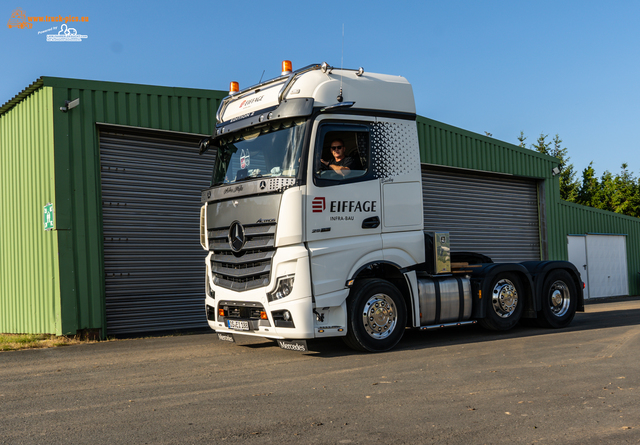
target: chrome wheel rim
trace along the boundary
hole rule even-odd
[[[492,304],[494,312],[501,318],[507,318],[511,316],[517,308],[518,302],[518,292],[513,282],[507,279],[501,279],[494,286],[492,294]]]
[[[569,310],[571,299],[570,293],[566,284],[562,281],[559,280],[554,282],[551,286],[549,295],[550,299],[549,303],[552,314],[558,317],[564,316]]]
[[[376,294],[368,299],[364,306],[363,315],[363,325],[368,335],[377,340],[387,338],[395,329],[397,322],[397,311],[396,306],[392,298],[385,294]]]

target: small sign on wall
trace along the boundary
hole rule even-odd
[[[54,213],[53,204],[49,203],[44,206],[43,218],[44,222],[44,230],[47,231],[53,230],[54,226]]]

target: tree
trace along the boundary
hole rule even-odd
[[[532,148],[539,152],[544,154],[549,155],[549,148],[552,142],[546,142],[546,138],[549,136],[542,133],[541,133],[536,142],[536,144],[532,144]]]
[[[640,217],[640,181],[634,177],[632,172],[629,172],[627,163],[623,163],[621,166],[621,173],[615,177],[615,188],[618,193],[616,194],[616,198],[613,203],[615,213],[620,213],[632,216]]]
[[[576,201],[577,203],[630,216],[640,217],[640,180],[634,177],[632,172],[628,172],[628,164],[623,163],[621,167],[621,173],[617,175],[613,175],[610,171],[605,171],[599,180],[596,175],[591,162],[588,167],[584,169],[582,181]]]
[[[547,141],[548,135],[541,133],[534,144],[529,148],[558,159],[560,194],[563,200],[601,209],[636,217],[640,217],[640,179],[633,176],[633,172],[629,172],[627,163],[622,163],[620,175],[613,175],[610,171],[605,171],[602,176],[598,179],[592,162],[583,170],[581,181],[576,179],[576,174],[573,164],[569,163],[568,149],[562,146],[562,141],[557,133],[551,141]],[[520,147],[527,148],[525,142],[527,138],[521,130],[518,140]]]
[[[574,169],[573,164],[569,163],[568,149],[562,146],[562,141],[557,133],[552,140],[547,142],[548,135],[541,133],[535,144],[532,144],[532,148],[541,153],[552,156],[557,158],[559,162],[560,178],[559,176],[561,198],[566,201],[575,202],[577,197],[580,184],[575,178],[576,173]],[[520,142],[520,146],[526,148],[524,141],[527,140],[522,130],[518,139]]]
[[[588,206],[597,207],[597,203],[594,201],[600,189],[600,184],[593,168],[593,161],[583,170],[582,177],[582,182],[578,190],[577,203]]]
[[[553,146],[549,153],[552,156],[556,157],[560,162],[559,168],[561,172],[560,175],[560,190],[561,198],[566,201],[575,202],[579,186],[579,182],[575,179],[576,173],[573,164],[569,163],[568,149],[561,146],[562,141],[557,133],[552,140]]]

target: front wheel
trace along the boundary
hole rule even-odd
[[[379,279],[368,279],[358,282],[351,290],[348,305],[348,326],[347,335],[344,339],[346,344],[353,349],[372,352],[381,352],[390,350],[398,343],[403,335],[406,324],[407,311],[405,303],[400,293],[396,287],[387,281]]]
[[[568,272],[564,270],[551,271],[545,280],[543,287],[542,302],[542,310],[538,312],[537,322],[540,326],[550,328],[562,328],[568,326],[574,318],[577,304],[577,290],[574,282]]]
[[[480,320],[480,324],[487,329],[496,330],[508,330],[514,327],[518,322],[521,316],[524,302],[523,288],[520,280],[514,273],[503,273],[497,275],[493,280],[490,287],[492,293],[488,296],[490,299],[486,312],[485,318]]]

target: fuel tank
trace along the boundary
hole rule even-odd
[[[469,320],[472,313],[472,308],[471,285],[468,278],[450,277],[432,277],[428,278],[424,277],[418,277],[418,283],[420,310],[420,322],[422,326]]]

